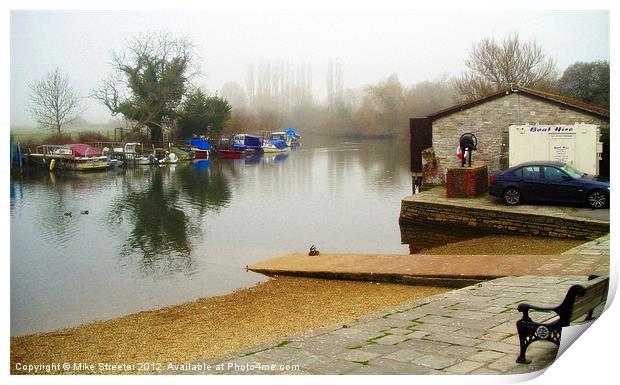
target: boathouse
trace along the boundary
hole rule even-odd
[[[600,131],[601,148],[598,167],[600,175],[609,176],[609,110],[588,104],[559,95],[519,86],[514,86],[500,92],[437,112],[424,118],[410,119],[410,128],[411,170],[415,185],[419,185],[422,180],[424,184],[444,184],[447,168],[459,166],[460,162],[456,154],[460,136],[465,133],[472,133],[477,137],[478,145],[473,157],[476,162],[487,163],[490,172],[508,168],[509,162],[509,127],[528,125],[572,125],[584,123],[597,126]]]

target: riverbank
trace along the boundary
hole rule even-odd
[[[584,244],[583,240],[560,238],[538,237],[515,235],[489,235],[464,241],[454,242],[445,245],[423,249],[416,254],[440,255],[461,254],[511,255],[524,255],[545,254],[547,255],[560,254],[572,248]]]
[[[86,363],[133,364],[148,362],[165,364],[189,362],[223,355],[243,348],[308,330],[343,322],[393,306],[451,290],[446,288],[422,287],[394,284],[279,277],[251,288],[240,290],[229,295],[200,299],[193,302],[152,311],[142,312],[107,321],[102,321],[54,332],[11,338],[11,373],[24,373],[16,370],[16,364]],[[104,373],[96,369],[87,371],[57,370],[50,372],[56,374],[68,374]],[[123,370],[112,373],[140,373],[134,370]]]

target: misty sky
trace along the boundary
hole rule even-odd
[[[167,30],[176,35],[188,35],[196,47],[202,73],[194,82],[205,87],[210,92],[217,91],[226,81],[235,81],[244,87],[249,64],[270,61],[309,63],[312,67],[314,95],[320,102],[325,96],[325,77],[329,60],[333,58],[342,61],[345,87],[355,88],[379,81],[395,72],[405,86],[444,75],[459,75],[464,69],[463,63],[473,43],[486,36],[502,38],[515,31],[524,40],[536,39],[548,55],[556,60],[560,71],[576,61],[609,60],[609,13],[602,11],[504,11],[498,12],[408,11],[384,7],[380,10],[359,12],[296,11],[292,12],[227,10],[223,11],[167,12],[160,11],[118,12],[12,11],[10,29],[11,125],[34,124],[27,108],[29,101],[28,83],[40,78],[57,66],[63,70],[81,95],[86,96],[111,72],[111,51],[122,51],[127,39],[146,31]],[[83,117],[90,121],[106,122],[110,117],[109,112],[95,101],[87,101]]]

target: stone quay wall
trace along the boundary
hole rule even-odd
[[[610,229],[609,223],[605,223],[594,221],[571,219],[519,213],[480,209],[471,210],[471,208],[449,205],[424,202],[403,200],[401,204],[400,223],[405,224],[455,225],[481,229],[481,231],[503,234],[531,235],[593,240],[609,233]]]

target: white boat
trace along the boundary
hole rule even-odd
[[[287,146],[284,141],[278,140],[268,140],[263,144],[262,149],[263,153],[282,153],[288,151],[290,151],[290,147]]]
[[[179,160],[176,154],[174,153],[167,153],[165,157],[159,160],[159,163],[162,164],[176,164]]]

